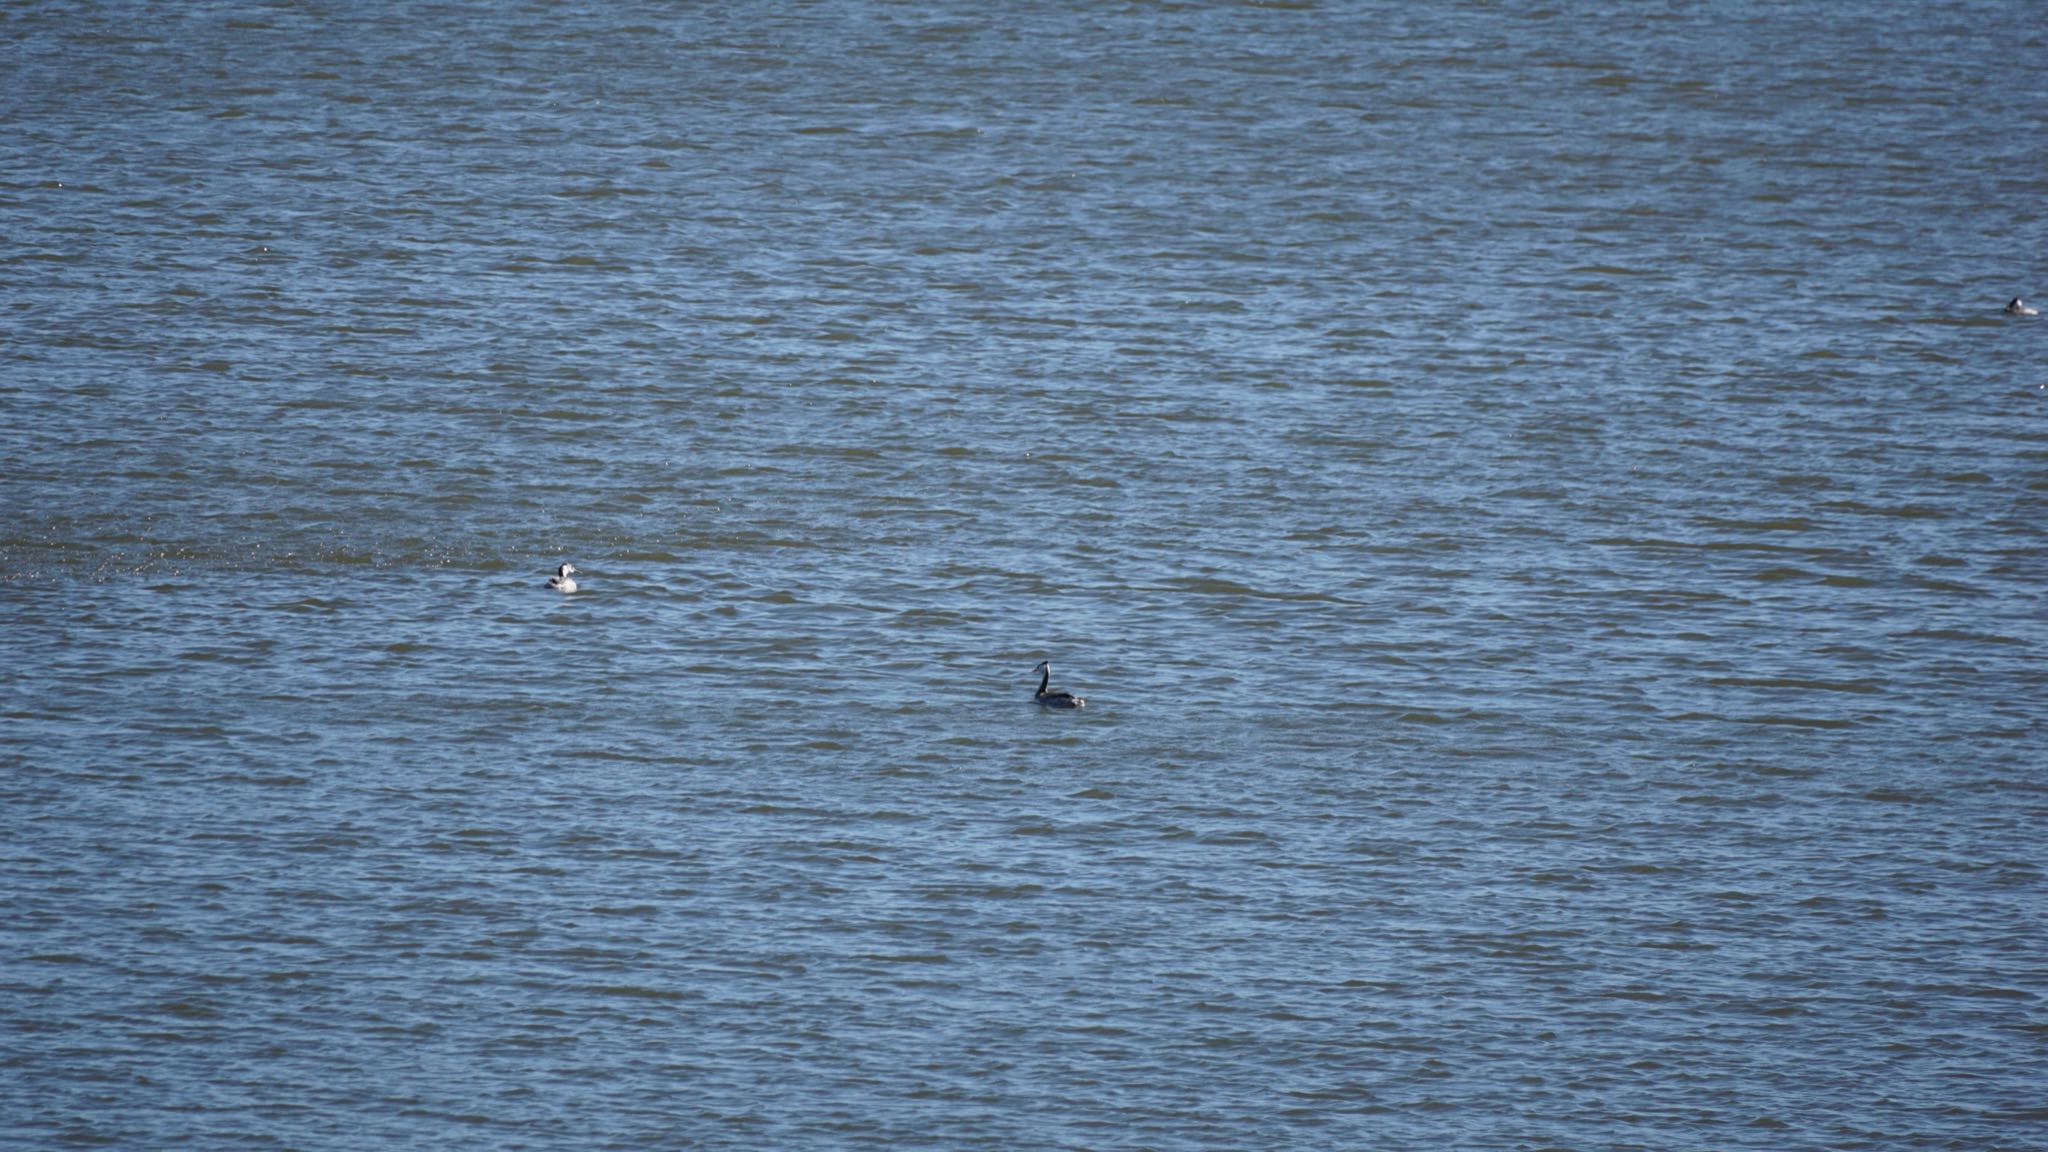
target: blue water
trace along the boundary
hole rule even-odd
[[[2045,27],[2029,5],[1870,6],[922,5],[843,1],[760,9],[662,5],[14,4],[0,17],[0,587],[0,1147],[2048,1149],[2047,826],[2048,322],[1999,310],[2048,290],[2048,137],[2038,130]],[[1034,707],[1037,663],[1083,710]],[[571,597],[544,587],[565,560],[582,570]]]

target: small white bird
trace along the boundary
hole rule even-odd
[[[571,564],[563,563],[558,569],[556,574],[548,579],[547,586],[563,593],[575,593],[578,589],[578,584],[571,576],[578,571]]]
[[[2039,314],[2038,309],[2028,305],[2019,297],[2015,297],[2002,309],[2006,314],[2018,316],[2035,316]]]

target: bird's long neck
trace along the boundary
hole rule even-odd
[[[1041,683],[1038,690],[1038,695],[1045,695],[1048,689],[1050,676],[1049,664],[1042,669],[1042,674]]]

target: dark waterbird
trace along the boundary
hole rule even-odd
[[[1085,699],[1064,691],[1055,692],[1049,691],[1050,673],[1050,661],[1043,661],[1033,669],[1041,673],[1041,681],[1034,698],[1039,705],[1052,708],[1085,708]]]

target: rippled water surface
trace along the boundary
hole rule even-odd
[[[2001,314],[2010,296],[2048,293],[2047,29],[2034,5],[966,4],[54,4],[0,9],[0,630],[9,663],[0,773],[0,1145],[28,1148],[2047,1148],[2048,320]],[[1030,667],[1046,657],[1084,711],[1036,709]],[[573,597],[543,587],[564,560],[583,572]]]

